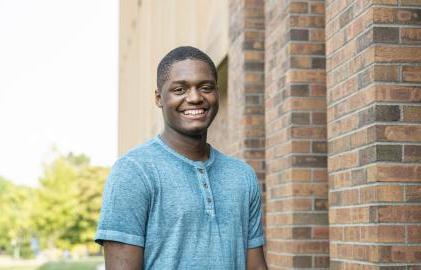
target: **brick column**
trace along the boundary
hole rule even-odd
[[[329,177],[329,209],[331,269],[420,269],[421,261],[421,86],[421,1],[414,0],[326,0],[326,34],[328,107]]]
[[[295,1],[275,1],[267,0],[265,9],[266,19],[266,57],[265,76],[266,90],[265,94],[266,112],[266,151],[267,173],[266,177],[267,203],[267,258],[270,269],[283,269],[312,268],[325,269],[329,267],[328,248],[327,179],[326,130],[325,45],[324,28],[324,1],[305,0]]]
[[[229,0],[229,35],[230,43],[228,57],[228,114],[229,134],[226,134],[230,141],[229,153],[245,160],[254,168],[262,184],[263,192],[265,189],[264,183],[265,173],[265,137],[264,114],[264,9],[263,0]]]

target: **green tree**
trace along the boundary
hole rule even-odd
[[[92,242],[94,234],[96,230],[96,225],[98,220],[102,199],[102,191],[105,180],[109,172],[108,168],[91,166],[82,169],[78,175],[77,182],[74,184],[77,186],[76,197],[78,204],[76,208],[76,214],[72,220],[71,225],[66,232],[64,238],[73,240],[72,242],[82,244]]]
[[[15,185],[10,181],[0,177],[0,249],[12,253],[18,257],[22,256],[25,257],[29,257],[31,253],[29,245],[33,230],[31,224],[31,213],[34,200],[32,195],[34,190],[28,187]]]
[[[33,214],[35,226],[44,246],[68,249],[77,244],[82,244],[92,241],[100,208],[102,191],[104,183],[109,171],[107,168],[90,165],[89,158],[84,155],[75,155],[71,153],[65,156],[59,156],[50,164],[45,167],[44,175],[40,180],[40,186],[37,192],[37,200],[36,209]]]

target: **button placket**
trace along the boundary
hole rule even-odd
[[[199,179],[203,188],[201,188],[202,193],[205,203],[205,210],[207,215],[214,215],[214,204],[211,187],[210,188],[208,176],[205,169],[203,168],[197,168]]]

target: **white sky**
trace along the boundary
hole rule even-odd
[[[17,183],[34,186],[42,172],[42,164],[51,157],[51,150],[54,144],[61,152],[85,153],[90,156],[93,164],[111,165],[117,156],[118,27],[118,0],[0,0],[0,175]]]

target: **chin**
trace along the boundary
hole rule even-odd
[[[179,130],[180,132],[181,133],[188,136],[198,136],[206,134],[208,129],[208,126],[204,126],[206,127],[189,127],[183,128]]]

